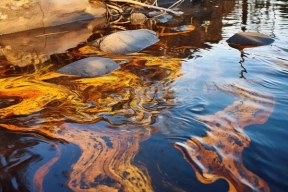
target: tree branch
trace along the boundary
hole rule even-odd
[[[174,11],[171,9],[169,9],[151,5],[139,2],[132,0],[109,0],[107,1],[114,2],[120,2],[133,4],[149,8],[163,11],[169,12],[176,15],[181,15],[184,13],[180,11]]]

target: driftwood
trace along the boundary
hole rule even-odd
[[[152,5],[144,3],[143,3],[133,0],[110,0],[107,2],[114,2],[127,3],[140,6],[147,8],[152,9],[158,10],[171,13],[177,15],[181,15],[184,13],[180,11],[175,11],[171,9],[176,5],[180,3],[177,2],[183,2],[183,0],[178,1],[173,4],[170,8],[165,8],[157,6],[157,5],[157,1],[155,1],[156,3],[150,4]]]

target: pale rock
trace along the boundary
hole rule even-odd
[[[102,1],[98,1],[94,4],[90,4],[88,0],[0,0],[0,35],[5,34],[28,30],[37,28],[55,26],[72,22],[100,17],[105,16],[106,12],[106,6]]]
[[[103,51],[108,53],[119,54],[124,54],[136,52],[140,51],[149,46],[150,46],[159,41],[159,38],[155,32],[151,30],[145,29],[138,29],[136,30],[127,30],[113,33],[95,41],[94,46],[98,47]]]
[[[96,57],[89,57],[91,58],[87,58],[80,60],[76,61],[61,68],[55,72],[59,73],[78,76],[83,77],[94,77],[104,75],[109,73],[120,68],[119,64],[118,64],[113,60],[108,58]]]

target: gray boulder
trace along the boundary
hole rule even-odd
[[[251,46],[259,46],[268,45],[274,42],[274,39],[273,39],[266,35],[261,33],[253,32],[240,32],[235,34],[226,41],[227,43],[232,44],[244,45]]]
[[[72,63],[65,66],[61,68],[56,71],[58,73],[72,75],[74,75],[82,77],[93,77],[102,75],[107,74],[111,72],[120,68],[119,64],[118,64],[113,60],[108,58],[96,57],[89,57],[91,58],[86,58]]]
[[[159,39],[157,35],[154,31],[146,29],[140,29],[136,30],[129,30],[117,32],[104,37],[95,42],[93,45],[100,48],[103,51],[109,53],[120,54],[124,54],[136,52],[140,51],[149,46],[150,46],[159,41]]]

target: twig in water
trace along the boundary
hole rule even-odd
[[[110,4],[106,4],[108,8],[111,8],[117,10],[121,15],[123,12],[124,11],[120,8],[116,6]]]
[[[168,9],[172,9],[177,7],[182,3],[183,3],[184,0],[178,0],[178,1],[171,5]]]
[[[108,0],[111,2],[117,2],[128,3],[137,5],[153,9],[164,11],[169,12],[176,15],[181,15],[184,13],[180,11],[174,11],[170,9],[160,7],[147,4],[139,2],[132,0]]]
[[[152,3],[153,7],[154,5],[158,6],[158,0],[156,0]]]
[[[55,35],[65,33],[71,32],[69,31],[64,31],[62,32],[48,33],[40,35],[34,36],[37,37],[41,37],[46,36]]]

